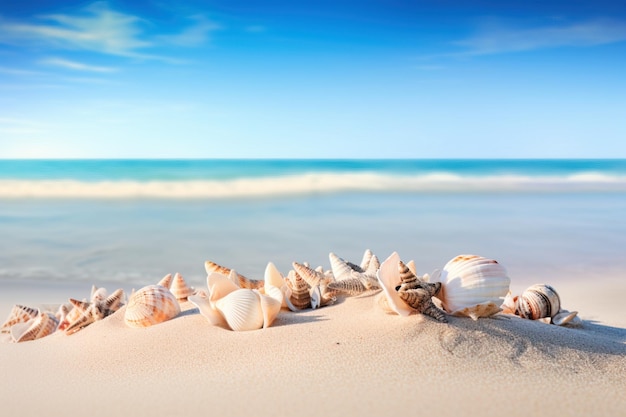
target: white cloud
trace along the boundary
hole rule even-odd
[[[626,41],[626,22],[604,19],[600,19],[566,25],[558,25],[528,28],[517,28],[505,27],[500,24],[491,25],[482,29],[477,35],[454,43],[466,49],[458,55],[484,55],[562,47],[584,47],[614,43]]]
[[[62,48],[86,50],[115,55],[142,57],[138,50],[152,46],[151,42],[140,39],[141,31],[139,25],[142,20],[138,17],[122,13],[109,9],[107,4],[103,2],[96,2],[83,9],[79,15],[57,14],[38,16],[34,23],[27,23],[0,21],[0,41],[7,43],[35,42]]]
[[[221,28],[220,26],[212,22],[203,16],[199,15],[196,15],[189,18],[195,22],[178,34],[158,36],[158,39],[174,45],[183,46],[197,46],[206,42],[209,38],[210,33]]]
[[[89,65],[79,62],[68,60],[62,58],[50,57],[52,58],[47,58],[40,61],[41,64],[61,67],[67,69],[78,71],[94,72],[101,73],[107,73],[116,72],[118,68]]]

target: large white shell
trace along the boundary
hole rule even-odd
[[[207,278],[207,283],[209,290],[209,297],[192,296],[188,299],[199,308],[201,314],[207,318],[212,325],[226,326],[235,331],[246,331],[269,327],[274,321],[280,311],[283,299],[283,293],[279,288],[266,282],[262,290],[243,289],[219,273],[211,273]]]
[[[124,319],[127,325],[131,327],[146,327],[160,323],[176,317],[180,312],[180,307],[178,302],[169,289],[160,285],[150,285],[140,289],[131,295],[125,312]]]
[[[438,297],[442,302],[444,310],[452,315],[472,317],[475,321],[479,317],[488,317],[500,311],[500,306],[509,290],[510,280],[504,267],[494,260],[475,255],[460,255],[449,261],[444,267],[440,277],[442,289]]]

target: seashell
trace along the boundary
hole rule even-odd
[[[314,309],[334,303],[336,300],[337,291],[329,288],[329,284],[335,280],[332,276],[324,274],[323,269],[318,269],[314,270],[307,266],[293,261],[292,265],[296,273],[307,283],[310,288],[311,308]]]
[[[487,317],[499,312],[503,299],[509,291],[510,280],[504,267],[494,260],[474,255],[460,255],[449,261],[444,267],[440,277],[443,288],[437,297],[441,300],[444,310],[453,315],[470,317],[475,320],[481,317]]]
[[[49,335],[55,331],[59,323],[59,321],[53,313],[47,312],[39,312],[37,316],[29,321],[29,322],[17,324],[11,327],[11,336],[14,342],[18,343],[28,341],[39,339]]]
[[[524,291],[517,299],[515,306],[515,314],[523,318],[534,320],[550,317],[554,317],[560,310],[560,298],[557,292],[550,285],[544,284],[535,284]]]
[[[75,333],[94,322],[101,320],[117,311],[121,305],[123,300],[124,294],[122,289],[117,289],[103,301],[90,303],[70,299],[70,301],[74,306],[74,310],[81,312],[74,320],[68,322],[67,326],[64,326],[65,333],[69,335]]]
[[[172,284],[172,280],[173,280],[172,274],[167,274],[156,284],[159,285],[160,285],[168,289],[170,289]]]
[[[401,284],[396,287],[399,297],[410,307],[418,312],[432,317],[441,322],[447,323],[444,311],[442,311],[433,303],[432,298],[438,294],[441,289],[441,282],[429,283],[422,280],[416,275],[400,260],[398,263],[398,271]]]
[[[257,289],[262,288],[264,284],[264,281],[258,280],[253,280],[248,278],[240,274],[236,274],[238,281],[237,283],[240,288]],[[227,277],[231,274],[231,269],[217,264],[211,261],[205,261],[205,269],[208,275],[215,272],[223,275]]]
[[[571,311],[561,309],[555,316],[551,318],[551,323],[557,325],[561,326],[568,325],[577,326],[582,325],[582,320],[577,316],[578,312],[577,311],[569,312]]]
[[[19,323],[25,323],[35,318],[39,313],[38,309],[25,306],[21,305],[14,305],[8,317],[2,326],[0,333],[9,333],[12,326],[13,326]]]
[[[289,309],[293,311],[299,311],[311,307],[311,297],[308,283],[298,274],[293,270],[288,274],[287,281],[287,291],[285,300]]]
[[[182,301],[186,301],[189,296],[195,294],[195,289],[189,286],[188,285],[180,273],[176,273],[174,277],[171,285],[170,290],[177,300]]]
[[[329,256],[332,271],[336,281],[329,284],[328,287],[332,290],[350,295],[357,295],[367,291],[380,289],[376,276],[376,272],[379,266],[377,258],[373,255],[368,265],[368,269],[365,271],[360,267],[346,261],[331,252]]]
[[[100,302],[107,298],[107,292],[105,288],[101,287],[99,288],[94,285],[92,285],[91,294],[90,299],[92,303],[95,302]]]
[[[400,261],[400,258],[397,252],[393,252],[386,260],[382,262],[376,276],[383,291],[384,297],[387,301],[382,301],[382,297],[378,297],[378,304],[386,311],[390,310],[402,316],[409,316],[414,310],[402,300],[396,290],[396,289],[401,283],[400,275],[398,266]]]
[[[150,285],[140,289],[132,295],[128,301],[124,317],[126,324],[131,327],[146,327],[160,323],[176,317],[180,312],[180,307],[176,298],[169,289],[160,285]]]
[[[229,327],[233,330],[238,331],[255,330],[263,327],[264,321],[264,317],[261,305],[259,294],[249,289],[239,289],[232,292],[215,302],[215,307],[221,312]]]
[[[265,284],[264,294],[257,290],[239,288],[225,277],[219,274],[213,273],[206,278],[209,289],[209,297],[190,296],[188,300],[197,306],[200,311],[212,324],[225,326],[236,331],[245,331],[269,327],[278,315],[282,304],[282,290],[270,284]]]

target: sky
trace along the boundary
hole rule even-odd
[[[0,3],[0,158],[626,158],[626,3],[619,1],[400,1],[289,0],[249,1],[78,1],[32,0]]]

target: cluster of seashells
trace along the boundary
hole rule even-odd
[[[320,308],[335,303],[338,298],[380,292],[375,303],[385,311],[403,316],[420,313],[445,323],[448,315],[477,319],[501,313],[557,325],[576,325],[582,323],[576,313],[562,309],[559,295],[549,284],[535,284],[518,296],[512,296],[510,289],[510,280],[504,267],[495,260],[475,255],[460,255],[450,260],[432,281],[428,274],[418,275],[413,261],[404,263],[395,251],[382,264],[370,250],[366,250],[360,264],[351,263],[330,252],[329,259],[331,268],[326,270],[321,266],[313,268],[307,263],[292,262],[292,269],[285,276],[269,261],[262,280],[250,279],[229,268],[210,261],[205,262],[207,290],[196,290],[187,284],[181,274],[168,274],[155,285],[149,285],[132,292],[125,304],[123,289],[118,289],[109,295],[104,288],[92,287],[90,301],[71,299],[54,313],[16,304],[1,329],[1,333],[10,333],[13,341],[20,342],[39,339],[58,331],[73,334],[94,322],[106,318],[125,305],[124,318],[126,325],[137,328],[152,326],[174,318],[181,313],[181,302],[190,301],[211,324],[235,331],[245,331],[266,328],[272,325],[282,309],[297,311]]]

